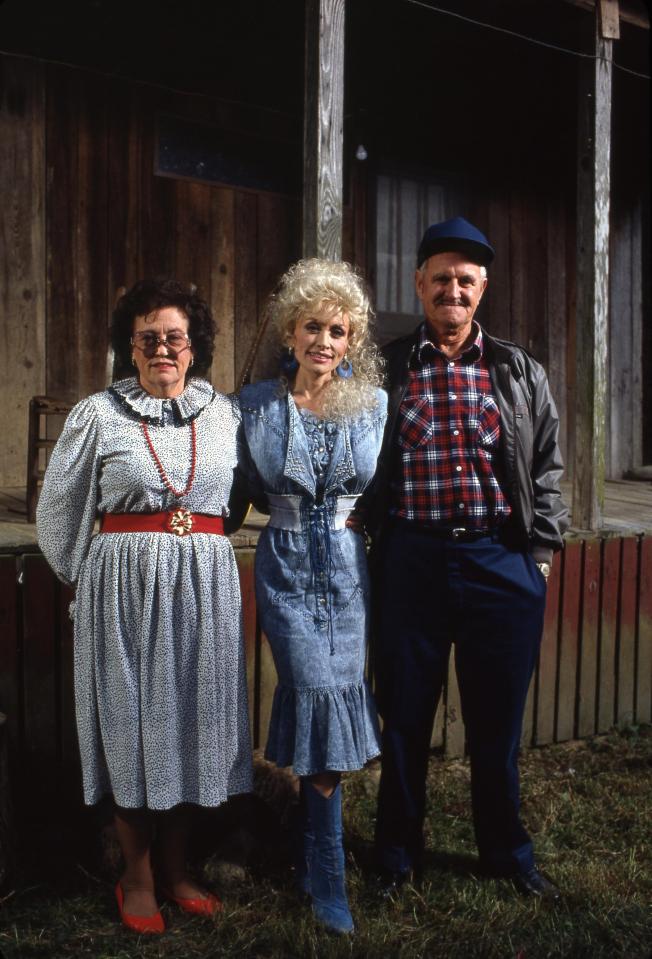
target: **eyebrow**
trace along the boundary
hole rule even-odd
[[[455,278],[446,273],[441,272],[433,274],[432,279],[439,280],[444,280],[448,281]],[[458,282],[464,280],[469,280],[473,282],[477,281],[475,274],[468,272],[470,273],[464,273],[457,277]]]

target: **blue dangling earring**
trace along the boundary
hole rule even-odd
[[[284,375],[289,376],[295,373],[299,365],[297,361],[292,347],[286,347],[282,353],[280,363],[281,369]]]
[[[335,371],[338,376],[343,379],[349,379],[353,374],[353,367],[350,361],[345,356],[337,367]]]

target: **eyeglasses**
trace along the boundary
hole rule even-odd
[[[159,336],[152,331],[142,331],[134,333],[131,339],[131,345],[139,349],[147,356],[153,356],[156,352],[159,346],[162,344],[175,353],[179,353],[188,348],[191,343],[189,336],[183,332],[174,330],[163,336]]]

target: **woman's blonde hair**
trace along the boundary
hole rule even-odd
[[[268,304],[269,315],[285,348],[300,318],[310,313],[321,312],[324,308],[334,313],[341,312],[349,317],[349,339],[346,356],[352,367],[352,375],[346,380],[334,374],[326,392],[323,412],[325,416],[333,418],[352,418],[364,409],[371,409],[376,405],[375,390],[382,382],[382,358],[371,336],[371,327],[373,314],[365,281],[349,263],[314,258],[297,261],[282,277]],[[287,378],[281,377],[283,389],[289,388]]]

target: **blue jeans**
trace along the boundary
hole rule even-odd
[[[527,870],[534,865],[532,843],[519,818],[518,752],[526,697],[540,645],[545,605],[545,581],[530,554],[506,548],[496,534],[465,543],[438,538],[423,527],[399,521],[392,523],[381,546],[376,567],[378,626],[375,649],[379,707],[384,720],[381,777],[375,842],[382,867],[395,872],[421,868],[426,777],[433,720],[447,671],[451,643],[455,644],[455,660],[471,767],[472,809],[476,840],[482,866],[495,874],[507,875]]]

